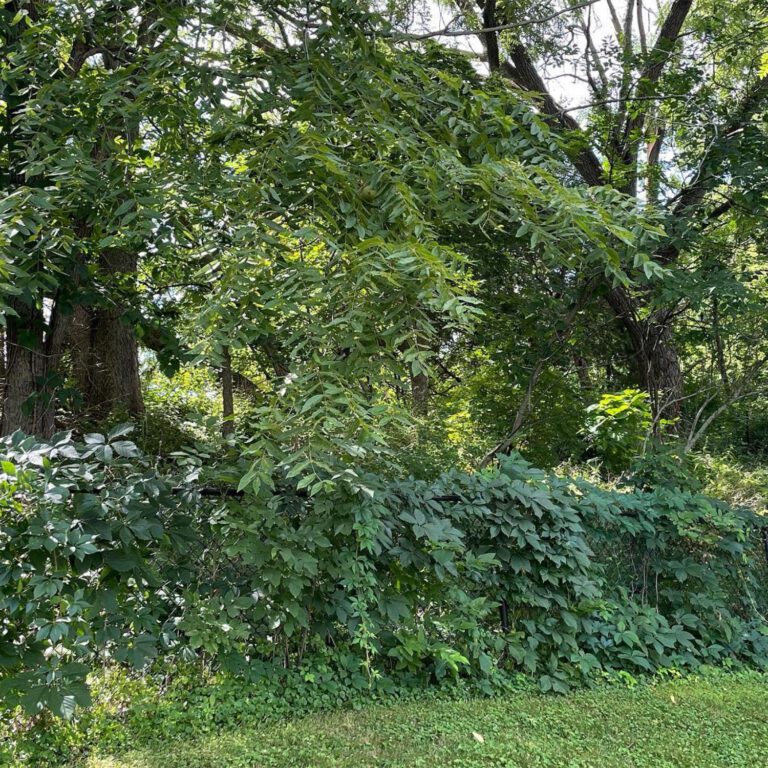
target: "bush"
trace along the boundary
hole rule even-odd
[[[752,511],[733,509],[687,489],[602,490],[583,481],[549,476],[515,455],[480,473],[449,472],[432,482],[411,479],[394,482],[353,472],[313,497],[306,493],[299,478],[276,477],[274,487],[239,496],[228,485],[206,486],[211,477],[237,479],[242,467],[213,464],[212,457],[186,453],[177,479],[151,469],[120,427],[107,436],[87,435],[83,445],[62,434],[46,446],[17,434],[4,442],[0,510],[0,640],[7,702],[70,715],[77,703],[86,703],[85,673],[97,660],[142,666],[156,658],[205,658],[236,675],[271,677],[280,669],[304,669],[330,654],[364,686],[407,677],[424,685],[462,677],[489,692],[524,671],[544,690],[560,691],[610,670],[646,671],[703,664],[767,663],[768,644],[755,586],[760,565],[746,556],[763,523]]]
[[[587,409],[588,419],[585,432],[595,456],[601,460],[608,471],[614,474],[623,473],[640,454],[652,424],[652,417],[648,394],[639,390],[628,389],[621,392],[604,394],[599,401]]]
[[[87,704],[88,694],[84,681],[89,665],[98,659],[141,665],[158,654],[158,642],[170,649],[181,640],[173,622],[177,582],[186,574],[168,554],[182,550],[196,524],[166,480],[153,470],[132,442],[124,439],[130,428],[122,425],[107,435],[87,434],[83,445],[75,443],[69,433],[59,434],[47,445],[18,433],[3,440],[0,488],[0,663],[6,672],[0,688],[7,702],[17,701],[31,711],[48,708],[67,717],[77,704]]]

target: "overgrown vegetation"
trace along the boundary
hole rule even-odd
[[[655,10],[640,1],[452,3],[449,27],[435,29],[435,5],[418,1],[128,0],[7,0],[0,9],[0,347],[0,706],[17,759],[61,761],[89,732],[51,718],[89,723],[90,683],[107,678],[139,698],[187,690],[184,677],[204,669],[210,692],[257,680],[268,699],[283,684],[296,712],[317,709],[313,684],[334,704],[445,689],[488,695],[522,683],[557,694],[597,682],[713,667],[763,669],[768,663],[768,532],[765,525],[768,329],[765,233],[768,6],[764,1],[673,0]],[[124,723],[93,738],[120,740]]]
[[[489,693],[518,671],[534,675],[543,691],[565,692],[575,680],[592,680],[598,672],[622,669],[633,673],[745,661],[761,667],[768,661],[768,632],[762,620],[763,596],[758,580],[766,565],[755,553],[763,533],[762,519],[747,509],[732,508],[691,491],[665,487],[604,490],[582,481],[548,475],[513,454],[482,473],[448,472],[434,480],[383,481],[378,475],[353,475],[333,491],[306,494],[305,483],[286,476],[275,487],[212,501],[200,496],[198,482],[236,474],[237,465],[200,467],[204,458],[187,451],[180,458],[197,483],[186,485],[149,467],[122,427],[105,436],[90,433],[80,445],[64,434],[47,445],[18,433],[4,443],[1,597],[6,616],[2,649],[4,666],[19,670],[1,682],[8,702],[18,701],[32,713],[42,705],[68,717],[88,699],[84,678],[95,662],[129,663],[139,668],[152,659],[203,651],[234,672],[300,667],[306,657],[328,655],[369,682],[403,671],[428,681],[467,674]]]

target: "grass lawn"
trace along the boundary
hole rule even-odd
[[[500,699],[399,705],[310,717],[281,724],[221,733],[214,737],[106,758],[91,758],[87,768],[273,768],[292,766],[304,768],[402,768],[414,766],[445,767],[584,768],[642,767],[653,768],[715,768],[761,766],[768,763],[768,678],[755,675],[747,678],[732,677],[666,683],[631,690],[614,688],[580,692],[561,697],[519,694]]]

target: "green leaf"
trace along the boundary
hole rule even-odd
[[[138,556],[134,553],[118,550],[105,552],[104,557],[104,562],[114,570],[120,572],[129,572],[139,570],[141,566],[141,562]]]
[[[130,423],[120,423],[110,430],[107,436],[107,441],[111,442],[117,438],[125,436],[133,432],[136,426]]]

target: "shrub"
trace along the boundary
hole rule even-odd
[[[633,460],[640,454],[652,424],[652,417],[648,394],[639,390],[628,389],[621,392],[604,394],[599,401],[587,409],[588,418],[585,432],[591,444],[594,454],[601,460],[608,472],[619,473],[628,469]]]
[[[207,487],[205,477],[237,479],[239,466],[211,466],[212,458],[186,453],[178,478],[165,477],[150,467],[120,427],[107,436],[87,435],[83,445],[62,434],[46,446],[17,434],[4,442],[0,506],[0,639],[6,696],[34,711],[47,707],[66,715],[87,699],[84,676],[97,660],[142,665],[156,658],[201,656],[236,674],[271,676],[276,669],[299,669],[332,652],[367,685],[404,675],[427,683],[464,676],[488,691],[522,671],[536,679],[543,690],[562,691],[605,670],[651,671],[664,667],[694,667],[702,663],[766,663],[768,647],[756,600],[757,562],[746,556],[762,522],[752,511],[733,509],[687,489],[602,490],[585,482],[545,474],[514,454],[481,473],[448,472],[432,482],[410,479],[397,481],[348,471],[347,480],[310,497],[298,478],[275,477],[274,487],[239,496],[228,486]]]
[[[89,665],[97,659],[141,664],[156,655],[159,639],[169,649],[179,640],[173,621],[175,582],[185,575],[164,553],[181,549],[195,525],[165,479],[152,470],[133,443],[124,439],[130,428],[121,425],[106,436],[88,433],[83,444],[74,443],[69,433],[59,434],[46,445],[17,433],[3,441],[0,484],[0,665],[13,672],[0,682],[6,701],[18,701],[31,710],[45,707],[63,715],[71,714],[76,704],[87,704],[89,694],[83,682]]]

